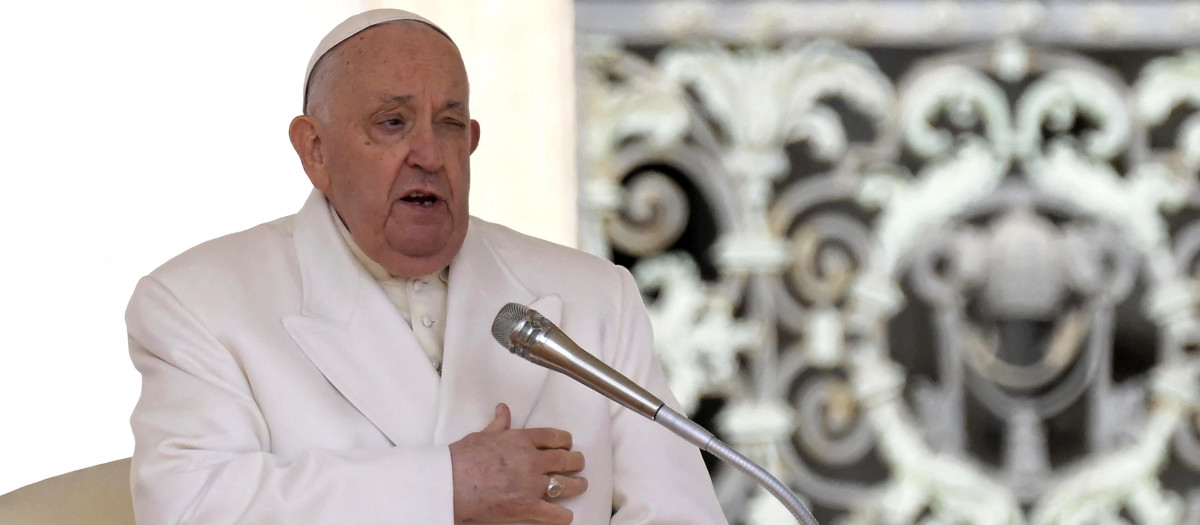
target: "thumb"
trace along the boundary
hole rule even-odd
[[[494,418],[482,432],[493,432],[502,431],[510,429],[511,423],[511,412],[505,403],[500,403],[496,405]]]

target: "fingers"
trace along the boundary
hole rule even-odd
[[[538,456],[538,461],[535,468],[542,472],[553,473],[557,472],[564,473],[569,473],[582,471],[585,465],[584,455],[580,452],[561,449],[549,449],[547,450],[542,450]]]
[[[454,484],[454,515],[456,522],[477,522],[500,523],[531,522],[555,525],[572,523],[573,513],[557,503],[579,496],[587,490],[587,480],[575,475],[583,472],[585,462],[583,452],[569,450],[573,445],[571,433],[553,428],[512,429],[512,416],[509,408],[502,403],[496,405],[493,418],[482,431],[469,434],[449,446]],[[548,497],[551,475],[557,482],[553,498]]]
[[[572,437],[570,433],[564,430],[553,428],[533,428],[522,430],[526,435],[534,446],[543,449],[570,449],[572,446]]]
[[[573,519],[573,512],[567,508],[548,502],[540,501],[534,509],[530,518],[535,523],[551,525],[569,525]]]
[[[563,489],[557,497],[551,498],[546,495],[542,501],[538,502],[532,510],[530,518],[534,522],[543,524],[566,525],[572,522],[573,514],[570,510],[556,503],[557,501],[572,498],[583,494],[587,489],[588,483],[585,478],[562,475],[552,475]],[[545,478],[548,487],[550,482],[550,475]]]
[[[495,414],[493,419],[483,430],[483,432],[492,432],[509,430],[511,425],[511,412],[505,403],[498,403],[495,408]]]
[[[557,480],[562,489],[561,493],[556,497],[551,497],[547,494],[545,499],[552,502],[560,500],[570,499],[583,494],[588,489],[588,482],[586,478],[559,474],[553,474],[546,477],[548,485],[550,476]]]

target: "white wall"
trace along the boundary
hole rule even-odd
[[[207,239],[297,211],[310,189],[287,140],[286,127],[299,108],[304,67],[315,43],[340,19],[374,3],[348,0],[214,0],[184,3],[137,0],[13,1],[0,6],[0,176],[4,182],[0,220],[5,248],[0,258],[0,481],[0,494],[49,476],[130,455],[132,443],[127,421],[141,381],[128,361],[122,311],[137,279],[176,253]],[[462,39],[474,90],[473,109],[485,132],[474,165],[473,212],[568,245],[574,242],[574,217],[569,0],[533,0],[525,6],[559,6],[537,10],[554,27],[533,45],[560,40],[536,56],[497,53],[507,43]],[[533,172],[556,205],[541,210],[511,206]],[[436,18],[456,2],[438,1],[439,13],[426,12],[453,34],[470,28]],[[486,9],[482,1],[462,0],[459,12]],[[480,38],[503,38],[494,31],[477,33]],[[532,70],[552,79],[524,77]],[[524,28],[534,33],[546,27],[534,24]],[[470,53],[486,50],[481,60]]]

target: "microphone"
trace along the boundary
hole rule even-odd
[[[539,313],[521,304],[510,302],[499,311],[493,322],[491,332],[496,341],[513,353],[535,364],[566,375],[610,399],[660,424],[699,448],[729,463],[755,480],[782,503],[804,525],[819,525],[811,513],[789,488],[769,473],[718,439],[701,426],[665,405],[661,400],[580,347],[555,325]]]
[[[492,326],[492,334],[498,343],[507,348],[513,353],[533,363],[566,375],[624,406],[652,420],[664,405],[661,400],[613,369],[590,353],[582,349],[555,325],[539,313],[523,305],[510,302],[498,312]]]

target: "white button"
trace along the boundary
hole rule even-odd
[[[419,292],[421,292],[426,285],[427,284],[423,281],[414,281],[413,283],[413,287],[414,291]]]
[[[433,326],[435,322],[429,315],[424,315],[422,318],[422,324],[427,328],[429,328]]]

